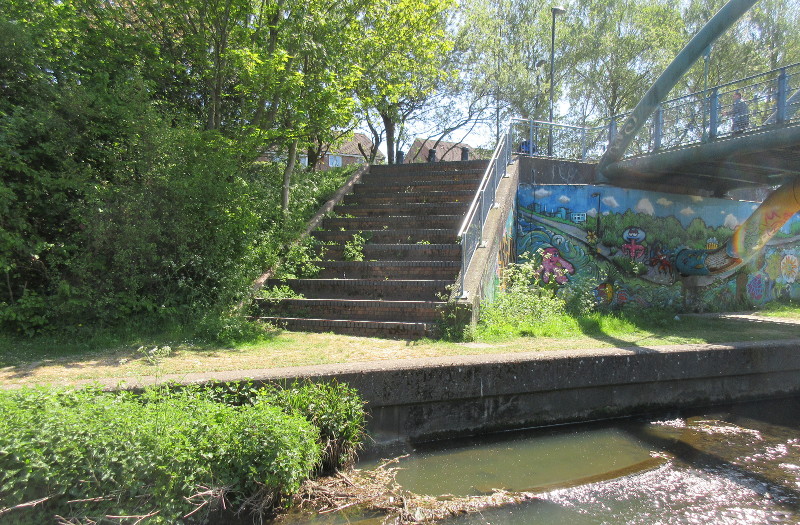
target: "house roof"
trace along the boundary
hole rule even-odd
[[[427,162],[428,151],[435,146],[437,151],[437,161],[460,161],[463,146],[473,152],[474,148],[467,144],[442,141],[437,142],[435,139],[426,139],[416,138],[404,160],[405,163],[422,162]]]
[[[350,140],[345,142],[336,148],[331,148],[329,154],[349,155],[362,157],[361,151],[359,149],[359,143],[367,154],[373,146],[373,144],[369,138],[362,133],[354,133],[353,138]],[[384,156],[379,150],[376,157],[376,160],[383,160]]]

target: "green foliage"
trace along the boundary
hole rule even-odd
[[[541,281],[542,265],[531,258],[522,263],[509,265],[505,270],[503,276],[503,291],[499,292],[491,303],[481,305],[481,314],[476,336],[489,338],[516,335],[541,335],[558,333],[564,327],[570,324],[566,311],[566,303],[555,294],[556,286],[553,279],[549,285]]]
[[[369,238],[369,235],[360,231],[357,233],[353,234],[352,239],[345,242],[343,253],[343,258],[348,261],[364,261],[364,256],[363,249]]]
[[[288,299],[303,298],[303,295],[293,290],[287,285],[277,285],[269,288],[263,288],[257,292],[257,296],[266,299],[273,299],[277,300],[282,299]]]
[[[320,244],[318,240],[309,236],[302,241],[292,244],[279,267],[274,278],[287,279],[293,279],[312,278],[317,276],[322,268],[315,263],[320,262],[319,249]]]
[[[365,421],[364,402],[356,390],[335,381],[330,383],[296,382],[284,385],[274,384],[263,386],[256,386],[251,382],[218,383],[211,385],[208,391],[213,399],[227,404],[238,405],[256,404],[265,402],[280,407],[288,413],[302,416],[318,429],[322,454],[321,460],[318,466],[321,472],[330,472],[339,468],[352,466],[363,443]]]
[[[301,415],[319,429],[322,448],[321,472],[330,472],[344,466],[352,466],[355,462],[357,453],[361,447],[364,437],[364,402],[355,390],[337,382],[329,383],[318,383],[308,381],[262,390],[259,397],[284,408],[287,412]]]
[[[162,388],[147,390],[140,397],[130,393],[113,394],[91,388],[80,390],[26,389],[0,393],[0,415],[6,423],[0,429],[0,498],[4,503],[3,518],[18,523],[42,523],[51,521],[55,515],[82,522],[104,520],[106,516],[151,516],[151,523],[203,522],[211,512],[224,508],[261,515],[284,502],[285,496],[297,490],[319,461],[318,431],[304,419],[262,402],[236,407],[212,401],[205,392],[197,389],[170,391]],[[47,498],[40,506],[11,508],[39,498]]]

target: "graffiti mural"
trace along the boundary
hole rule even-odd
[[[758,208],[759,203],[651,192],[605,186],[521,184],[518,191],[516,250],[518,259],[526,254],[543,254],[542,282],[554,282],[566,290],[573,285],[590,288],[597,304],[612,308],[625,307],[669,306],[679,308],[685,299],[678,268],[705,268],[707,252],[725,245],[738,227]],[[794,215],[746,265],[707,278],[699,292],[699,308],[706,310],[722,310],[757,304],[780,298],[800,298],[800,218]],[[690,307],[698,308],[695,301]]]

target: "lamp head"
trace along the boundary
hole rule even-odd
[[[566,13],[566,9],[563,7],[559,6],[555,6],[551,8],[551,9],[553,16],[561,15]]]

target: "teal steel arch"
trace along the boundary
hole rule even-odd
[[[598,164],[597,172],[599,176],[599,182],[605,182],[603,172],[606,167],[620,160],[636,134],[654,111],[659,103],[663,101],[674,86],[712,43],[751,8],[758,0],[730,0],[689,42],[659,77],[637,105],[623,125],[618,130]]]

